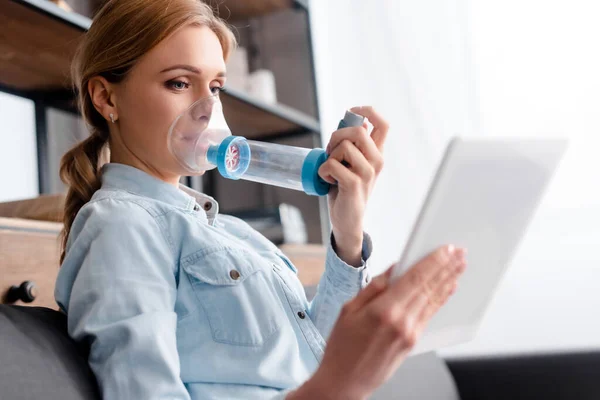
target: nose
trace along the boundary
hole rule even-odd
[[[205,97],[193,104],[190,109],[190,114],[191,118],[195,121],[209,121],[212,114],[212,111],[217,97],[211,94],[210,97]]]

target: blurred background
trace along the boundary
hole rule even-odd
[[[344,108],[352,105],[372,104],[392,123],[385,154],[386,164],[368,207],[366,229],[372,235],[376,246],[372,267],[381,272],[399,256],[449,138],[455,135],[474,136],[567,137],[570,141],[569,149],[493,301],[475,341],[442,351],[447,356],[572,350],[600,347],[600,285],[600,54],[598,50],[600,3],[589,0],[559,1],[526,0],[488,1],[483,0],[415,1],[380,0],[369,2],[357,0],[313,1],[313,14],[318,84],[324,136],[333,131]]]
[[[365,229],[373,236],[375,247],[371,267],[376,274],[382,272],[400,256],[436,167],[450,138],[456,135],[475,137],[568,137],[571,145],[508,271],[474,341],[442,351],[444,357],[592,349],[600,347],[600,175],[600,56],[598,48],[600,5],[597,1],[512,0],[496,1],[454,0],[374,0],[339,0],[224,2],[229,6],[218,10],[231,16],[242,46],[229,63],[229,94],[223,99],[226,115],[235,135],[306,147],[325,146],[347,107],[371,104],[392,124],[385,151],[386,165],[368,206]],[[65,191],[57,176],[60,155],[88,133],[73,106],[68,86],[68,67],[72,50],[102,1],[68,0],[57,6],[46,0],[2,0],[0,14],[0,203],[48,195],[59,195]],[[279,234],[278,243],[303,243],[302,256],[319,258],[330,227],[324,201],[290,191],[244,182],[231,183],[209,173],[204,179],[187,179],[183,182],[216,197],[225,213],[236,213],[250,220],[271,217],[282,225],[281,205],[289,205],[302,216],[303,235],[293,241]]]

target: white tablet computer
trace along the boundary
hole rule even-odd
[[[416,354],[468,341],[474,336],[497,287],[522,237],[567,146],[567,141],[559,139],[473,139],[455,138],[449,143],[401,258],[394,268],[393,276],[399,276],[424,256],[442,245],[449,244],[467,248],[467,269],[459,281],[458,290],[432,319],[411,354]]]

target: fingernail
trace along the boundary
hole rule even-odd
[[[451,256],[452,256],[456,253],[455,252],[456,249],[454,245],[448,245],[446,251],[447,249],[447,254]]]
[[[462,248],[456,248],[454,252],[454,257],[456,260],[460,260],[464,255],[464,252]]]
[[[334,180],[332,177],[328,177],[327,182],[330,184],[336,184],[335,178]]]

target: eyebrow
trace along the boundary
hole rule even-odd
[[[178,64],[180,65],[175,65],[162,70],[160,73],[163,73],[178,69],[181,69],[189,71],[193,73],[200,74],[201,70],[192,66],[183,64]],[[226,76],[225,72],[219,72],[216,77],[224,77]]]

